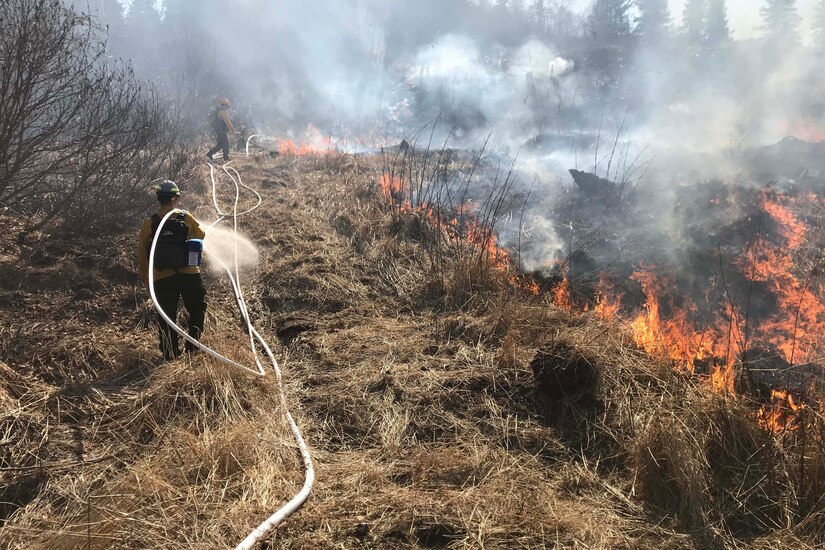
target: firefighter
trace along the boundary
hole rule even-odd
[[[206,307],[206,290],[201,277],[199,265],[194,265],[190,258],[191,239],[204,239],[205,231],[189,212],[176,208],[180,197],[180,190],[175,182],[166,180],[156,188],[157,199],[160,204],[158,212],[144,221],[139,234],[138,255],[140,275],[148,291],[149,285],[148,269],[151,245],[160,222],[167,213],[174,211],[164,224],[156,246],[153,271],[155,295],[161,308],[168,317],[177,323],[178,300],[182,298],[184,306],[189,315],[189,325],[188,334],[198,340],[203,330]],[[171,360],[180,355],[178,334],[159,316],[160,349],[165,359]],[[186,340],[185,351],[190,353],[198,348]]]
[[[230,105],[230,101],[226,98],[220,98],[216,107],[213,111],[211,124],[216,135],[217,143],[213,148],[208,151],[207,156],[210,162],[213,161],[213,155],[221,149],[223,152],[223,160],[228,162],[230,149],[228,137],[228,132],[236,133],[236,131],[229,117],[228,113]]]

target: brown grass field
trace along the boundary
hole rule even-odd
[[[746,399],[720,395],[636,348],[622,327],[555,307],[550,296],[513,288],[501,270],[450,257],[436,276],[424,243],[394,218],[374,184],[380,174],[378,159],[344,155],[302,156],[240,158],[232,163],[263,197],[263,207],[240,219],[241,230],[260,247],[260,266],[241,280],[251,315],[283,366],[289,404],[310,446],[317,470],[316,485],[306,505],[270,534],[261,548],[440,548],[532,549],[825,548],[825,422],[812,406],[796,430],[773,434],[759,426],[755,409]],[[274,377],[258,380],[199,355],[165,364],[157,351],[152,309],[136,274],[137,222],[106,235],[78,238],[56,232],[24,245],[6,238],[0,248],[0,547],[20,549],[207,549],[232,547],[301,487],[304,469],[279,405]],[[252,361],[227,281],[209,268],[206,343],[230,357]],[[196,181],[184,182],[183,206],[205,220],[213,219],[205,169]],[[537,384],[531,362],[543,373]],[[8,232],[12,221],[0,218]]]

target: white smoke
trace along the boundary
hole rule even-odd
[[[573,74],[574,62],[563,58],[546,45],[536,40],[528,41],[511,55],[502,52],[484,55],[476,42],[467,35],[446,35],[417,53],[407,74],[406,83],[427,99],[423,103],[428,103],[440,113],[456,113],[457,138],[472,142],[492,132],[499,144],[514,150],[534,135],[536,123],[535,111],[545,104],[550,109],[559,102],[574,103],[576,78]]]

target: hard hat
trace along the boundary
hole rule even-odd
[[[230,102],[228,98],[222,97],[223,98],[219,98],[218,103],[223,106],[230,106]]]
[[[163,181],[157,188],[155,192],[159,195],[165,195],[180,196],[180,190],[176,183],[170,180]]]

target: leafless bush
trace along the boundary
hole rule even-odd
[[[140,200],[146,186],[154,179],[177,177],[186,168],[185,151],[177,137],[176,125],[153,90],[135,78],[129,66],[106,58],[104,37],[88,16],[77,14],[58,0],[12,0],[0,4],[0,105],[3,115],[0,125],[0,204],[13,215],[26,219],[27,232],[56,220],[76,229],[85,226],[98,226],[143,210],[146,202]]]
[[[385,150],[382,155],[383,173],[380,181],[381,191],[387,199],[396,231],[422,243],[427,251],[434,280],[454,305],[461,307],[480,289],[495,286],[501,275],[513,268],[508,254],[497,242],[496,225],[512,207],[511,189],[514,183],[514,162],[507,166],[497,165],[484,167],[485,172],[494,174],[490,177],[478,178],[481,165],[490,162],[485,159],[486,141],[477,152],[467,154],[448,148],[449,134],[439,149],[433,149],[434,124],[428,140],[419,148],[419,135],[393,152]]]

